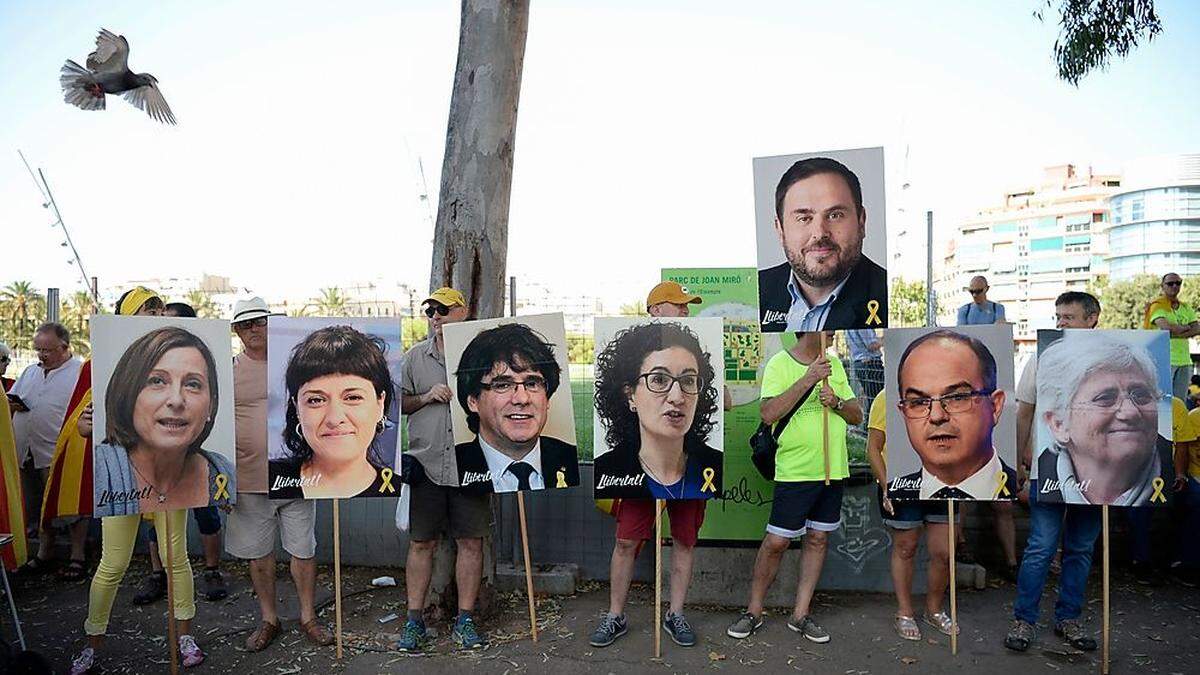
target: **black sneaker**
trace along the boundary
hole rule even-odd
[[[1033,639],[1035,630],[1033,625],[1020,619],[1015,619],[1004,641],[1004,646],[1009,649],[1020,652],[1025,652],[1029,647]]]
[[[695,645],[696,641],[696,637],[692,628],[686,619],[682,614],[676,614],[668,612],[664,618],[663,627],[674,642],[679,645],[685,647],[690,647]]]
[[[594,647],[606,647],[614,643],[617,639],[626,634],[627,630],[627,625],[625,617],[616,615],[606,612],[603,616],[600,624],[590,637],[590,644]]]
[[[1054,631],[1055,635],[1061,638],[1071,646],[1082,651],[1095,651],[1098,646],[1097,641],[1088,635],[1082,626],[1075,620],[1065,620],[1055,624]]]
[[[144,579],[132,601],[134,605],[145,605],[150,604],[159,600],[166,596],[166,583],[167,583],[165,571],[152,572]]]
[[[226,597],[228,593],[225,583],[219,569],[206,569],[202,577],[203,593],[205,597],[208,601],[218,601]]]
[[[749,636],[764,624],[761,616],[757,616],[749,612],[744,612],[734,623],[730,625],[727,631],[727,636],[737,639],[743,639]]]

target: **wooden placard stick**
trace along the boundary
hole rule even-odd
[[[661,658],[661,633],[662,629],[661,600],[662,539],[661,526],[661,517],[665,500],[655,499],[655,589],[654,646],[654,658]]]
[[[532,564],[530,558],[527,530],[527,523],[524,498],[524,493],[518,490],[517,497],[520,530],[525,568],[525,575],[528,600],[528,608],[531,627],[531,632],[533,643],[538,641],[536,610],[532,572]]]
[[[950,635],[952,655],[957,655],[957,631],[958,633],[956,594],[956,562],[955,558],[956,536],[956,531],[954,499],[947,499],[949,523],[949,575],[951,628]]]
[[[825,476],[825,485],[829,485],[831,481],[830,477],[829,424],[829,408],[826,406],[821,406],[822,412],[822,442]],[[820,331],[820,355],[824,357],[827,347],[827,343],[825,331]],[[824,378],[821,383],[822,388],[828,386],[828,378]]]
[[[1102,538],[1103,584],[1102,663],[1102,674],[1108,675],[1110,662],[1110,582],[1109,511],[1109,507],[1106,503],[1102,508]]]
[[[335,592],[335,620],[336,642],[336,659],[341,660],[343,656],[342,625],[342,588],[340,576],[340,528],[339,499],[334,498],[333,503],[333,534],[334,556]]]

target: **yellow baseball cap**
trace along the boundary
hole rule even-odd
[[[673,304],[698,304],[703,302],[699,296],[688,293],[687,288],[674,281],[663,281],[655,286],[650,292],[647,298],[647,308],[666,301]]]
[[[432,302],[436,302],[448,308],[458,305],[466,307],[465,299],[462,293],[452,288],[446,287],[441,287],[435,291],[426,299],[421,304],[426,304]]]

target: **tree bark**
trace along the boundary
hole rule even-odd
[[[450,108],[434,238],[430,282],[431,290],[446,285],[464,292],[471,319],[504,316],[508,221],[518,105],[528,23],[529,0],[462,0],[459,48]],[[457,590],[454,583],[455,550],[450,541],[442,540],[436,553],[428,600],[433,616],[452,617],[457,609]],[[479,614],[489,615],[493,602],[494,555],[490,536],[484,540],[484,578],[477,607]]]
[[[506,273],[507,233],[519,94],[528,22],[528,0],[463,0],[459,48],[450,109],[435,231],[430,287],[452,286],[466,295],[472,319],[504,316],[503,298]]]

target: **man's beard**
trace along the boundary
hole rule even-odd
[[[862,256],[861,245],[848,256],[842,257],[843,249],[827,237],[801,249],[797,254],[790,249],[786,249],[788,261],[796,278],[805,284],[819,288],[835,284],[843,279],[859,262]],[[808,269],[805,261],[804,248],[812,248],[817,246],[833,248],[832,256],[838,260],[837,264],[827,272],[822,272]]]

